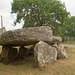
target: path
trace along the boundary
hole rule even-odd
[[[75,45],[72,45],[62,44],[66,47],[71,47],[75,48]]]

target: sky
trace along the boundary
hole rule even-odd
[[[11,14],[11,2],[14,0],[0,0],[0,29],[1,27],[1,15],[3,20],[3,25],[6,29],[8,32],[8,30],[12,30],[22,28],[22,25],[24,24],[16,24],[18,25],[14,26],[14,21],[16,17],[16,15],[15,14]]]
[[[18,24],[15,26],[14,25],[13,27],[16,16],[15,14],[11,14],[11,2],[14,0],[0,0],[0,18],[2,15],[3,21],[3,25],[6,29],[8,32],[8,30],[12,30],[22,28],[23,24],[24,23]],[[71,13],[71,16],[75,16],[75,0],[59,0],[63,2],[64,2],[67,9],[67,11]],[[0,19],[0,29],[1,27],[1,17]]]

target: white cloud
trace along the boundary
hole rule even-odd
[[[3,24],[7,30],[13,30],[14,29],[22,28],[23,23],[20,24],[18,24],[15,27],[11,25],[15,22],[13,22],[15,20],[12,18],[12,16],[11,16],[11,3],[13,0],[0,0],[0,17],[2,15],[3,16]],[[75,16],[75,0],[59,0],[66,3],[65,4],[68,11],[71,13],[72,16]],[[0,27],[1,27],[1,21],[0,21]],[[14,17],[15,18],[15,16]],[[1,19],[0,20],[1,20]]]
[[[22,25],[18,24],[15,26],[13,26],[15,17],[14,15],[14,19],[12,18],[11,11],[11,2],[14,0],[0,0],[0,17],[2,14],[3,18],[3,25],[6,29],[7,30],[11,30],[15,29],[22,28],[23,23],[20,24]],[[1,27],[1,17],[0,19],[0,29]]]
[[[75,16],[75,0],[61,0],[59,1],[65,2],[66,7],[68,11],[69,12],[70,12],[72,16]]]

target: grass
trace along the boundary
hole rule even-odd
[[[62,44],[74,45],[75,45],[75,41],[64,41],[66,42],[62,42]]]
[[[35,63],[33,57],[29,57],[24,60],[21,60],[23,61],[12,63],[14,64],[5,65],[1,63],[0,64],[0,75],[75,75],[75,48],[65,48],[68,55],[68,59],[57,60],[56,62],[48,63],[47,63],[45,68],[37,68],[35,65]]]
[[[0,54],[2,50],[2,46],[0,46]]]

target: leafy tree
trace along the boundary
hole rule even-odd
[[[65,22],[65,33],[66,31],[65,35],[71,37],[75,37],[75,16],[72,16],[68,18],[67,19]]]
[[[24,22],[23,28],[24,27],[28,27],[41,26],[46,25],[51,26],[53,30],[55,35],[57,35],[59,31],[59,28],[63,25],[65,20],[69,14],[66,9],[64,3],[60,2],[62,1],[54,0],[13,0],[12,5],[12,13],[16,13],[17,15],[16,21],[15,22],[15,26],[18,21],[20,23],[22,19]]]

